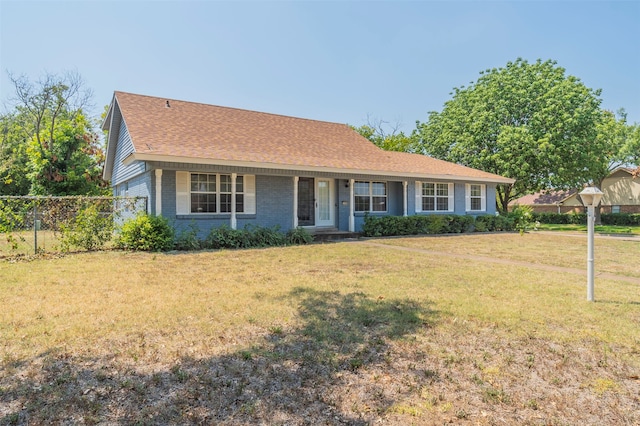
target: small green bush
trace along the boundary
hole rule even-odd
[[[116,247],[127,250],[144,251],[166,251],[172,249],[174,244],[174,231],[166,218],[142,213],[133,218],[124,222],[116,239]]]
[[[531,206],[525,205],[516,205],[513,209],[507,216],[513,220],[514,229],[522,233],[526,232],[531,226],[533,222],[533,210]]]
[[[288,231],[285,236],[285,240],[287,245],[302,245],[311,243],[314,239],[312,235],[305,229],[300,227],[298,227]]]
[[[215,228],[212,228],[205,240],[205,247],[213,249],[229,248],[233,249],[249,247],[249,239],[247,234],[244,230],[231,229],[226,225]]]
[[[249,247],[273,247],[285,245],[285,235],[280,231],[280,227],[276,225],[272,228],[249,225],[245,226],[245,230],[248,234],[249,243]]]
[[[204,243],[198,237],[199,230],[197,225],[192,221],[187,228],[176,232],[174,246],[176,250],[198,250],[202,248]]]
[[[98,209],[96,205],[91,205],[86,208],[78,212],[76,216],[69,223],[61,225],[60,230],[61,234],[60,238],[62,251],[68,251],[72,248],[77,247],[90,251],[103,248],[112,238],[114,228],[112,215],[108,214],[102,214]]]

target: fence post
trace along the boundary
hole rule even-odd
[[[33,220],[34,238],[34,254],[38,253],[37,232],[37,202],[38,201],[34,202],[33,214],[34,218]]]

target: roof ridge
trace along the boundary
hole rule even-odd
[[[349,124],[323,120],[295,116],[261,111],[250,109],[237,107],[233,107],[213,104],[202,102],[189,101],[185,100],[166,97],[147,95],[123,91],[114,90],[114,95],[117,95],[118,93],[140,97],[179,102],[190,104],[226,109],[238,111],[247,112],[291,119],[303,120],[308,121],[350,127]]]

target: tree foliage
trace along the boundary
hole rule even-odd
[[[632,125],[628,125],[625,110],[621,110],[616,114],[610,111],[602,111],[601,119],[597,126],[597,133],[598,145],[604,149],[599,153],[601,157],[593,169],[593,173],[590,182],[601,188],[603,180],[614,170],[619,167],[637,164],[640,160],[640,125],[636,124]]]
[[[368,119],[366,124],[359,127],[351,127],[362,136],[366,138],[379,147],[388,151],[413,152],[416,148],[416,138],[414,135],[406,136],[403,131],[399,131],[399,124],[391,126],[387,122],[380,120],[373,120]]]
[[[27,166],[28,160],[26,150],[28,140],[22,129],[24,124],[19,121],[20,117],[15,114],[0,115],[0,195],[28,195],[30,187],[30,182],[27,177]]]
[[[426,122],[418,124],[419,145],[422,152],[439,158],[515,179],[513,185],[503,185],[498,188],[498,209],[507,211],[508,202],[524,194],[553,188],[557,189],[576,187],[589,180],[602,160],[603,140],[597,138],[601,116],[599,91],[588,88],[576,77],[566,75],[565,70],[551,60],[529,63],[521,58],[503,67],[482,71],[477,81],[468,87],[455,88],[452,99],[446,102],[442,112],[431,112]]]
[[[104,154],[98,135],[94,130],[94,123],[85,115],[84,108],[88,107],[92,95],[90,90],[86,89],[79,75],[72,73],[68,73],[62,76],[47,75],[35,84],[24,76],[16,77],[9,75],[15,89],[14,108],[12,112],[2,116],[4,155],[12,160],[3,175],[5,181],[14,184],[15,188],[9,188],[8,192],[15,191],[17,196],[24,191],[23,182],[16,179],[16,175],[26,178],[29,184],[29,193],[36,195],[95,195],[104,192],[105,184],[101,177]]]

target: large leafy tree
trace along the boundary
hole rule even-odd
[[[604,179],[615,169],[622,166],[629,166],[633,164],[637,164],[640,160],[640,125],[636,124],[632,125],[628,125],[625,110],[620,110],[616,115],[610,111],[602,111],[602,116],[600,121],[597,126],[597,135],[598,145],[603,147],[600,160],[592,170],[591,182],[600,188]]]
[[[627,124],[627,117],[625,111],[622,109],[615,114],[613,112],[605,110],[601,112],[601,119],[597,126],[597,143],[602,149],[599,153],[599,157],[597,162],[591,170],[591,175],[589,181],[584,183],[590,183],[602,189],[604,179],[608,176],[616,169],[623,166],[630,166],[633,164],[637,164],[640,159],[640,125],[636,124],[632,125]],[[596,208],[596,223],[600,223],[600,208]]]
[[[515,184],[498,186],[498,208],[505,212],[510,201],[524,194],[553,188],[557,189],[577,187],[590,179],[594,170],[601,164],[604,141],[598,138],[598,126],[602,116],[600,108],[600,91],[588,88],[576,77],[566,75],[565,70],[550,60],[530,63],[521,58],[503,67],[482,71],[477,81],[466,87],[455,88],[452,99],[446,102],[442,112],[431,112],[426,122],[417,124],[420,147],[424,153],[446,160],[516,179]]]
[[[35,83],[23,76],[19,77],[9,76],[15,87],[14,111],[2,117],[2,121],[8,123],[5,142],[12,147],[14,166],[11,170],[12,176],[22,169],[29,182],[29,193],[36,195],[96,195],[104,192],[105,184],[101,177],[104,154],[92,120],[85,115],[84,108],[88,107],[92,95],[90,90],[86,89],[80,76],[74,73],[67,73],[62,76],[48,75]]]

